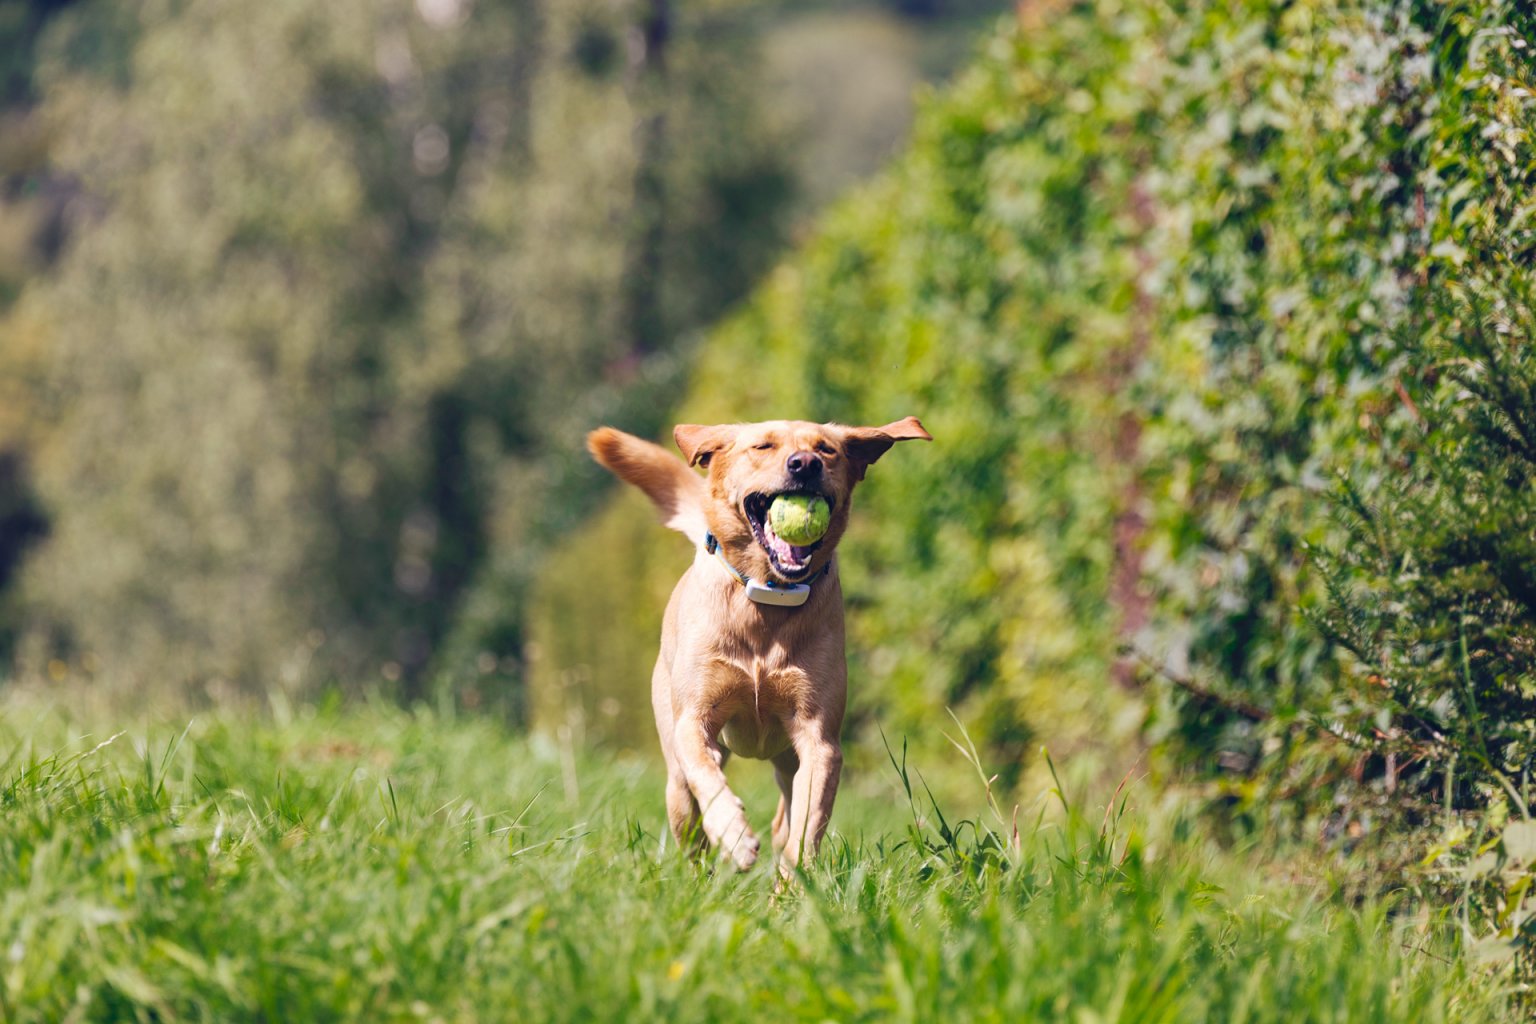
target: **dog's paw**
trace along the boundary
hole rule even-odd
[[[759,855],[760,841],[748,828],[733,838],[729,838],[719,846],[723,855],[729,857],[738,871],[746,871],[753,867]]]
[[[711,844],[725,856],[730,858],[739,870],[745,871],[755,864],[760,848],[760,842],[748,825],[744,813],[744,807],[740,799],[726,792],[705,812],[703,824],[705,833]]]

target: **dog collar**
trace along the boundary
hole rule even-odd
[[[707,552],[715,556],[730,574],[745,588],[748,599],[759,604],[783,607],[799,607],[808,600],[811,590],[810,583],[823,576],[831,569],[830,559],[820,572],[805,582],[796,584],[780,583],[770,580],[759,581],[740,571],[727,560],[718,541],[711,532],[706,532],[705,545]]]

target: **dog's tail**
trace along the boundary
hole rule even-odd
[[[663,525],[683,533],[696,545],[702,545],[708,528],[704,514],[706,492],[704,480],[676,455],[653,443],[609,427],[600,427],[587,435],[587,447],[597,461],[620,478],[642,490],[657,507]]]

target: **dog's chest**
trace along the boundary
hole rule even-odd
[[[789,747],[790,741],[784,723],[802,710],[808,679],[801,668],[767,659],[753,659],[735,662],[719,681],[722,685],[715,695],[726,718],[719,738],[736,755],[758,759],[771,758]]]

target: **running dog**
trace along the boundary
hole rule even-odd
[[[677,426],[673,435],[683,458],[640,438],[603,426],[588,435],[588,448],[600,464],[650,497],[666,526],[684,533],[695,546],[694,560],[675,587],[667,606],[652,686],[652,701],[668,775],[666,802],[670,827],[680,846],[701,854],[707,841],[744,871],[756,862],[760,845],[722,771],[729,754],[772,761],[781,796],[771,830],[780,873],[786,876],[817,851],[829,821],[842,767],[840,732],[847,701],[843,611],[835,549],[847,526],[853,490],[871,465],[900,440],[933,440],[915,416],[876,428],[794,421]],[[816,543],[795,546],[776,535],[767,510],[780,494],[816,495],[830,505],[829,527]]]

